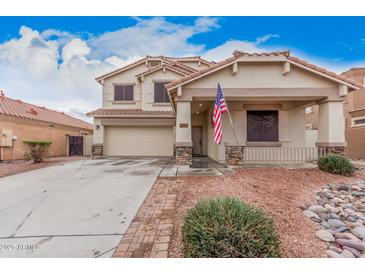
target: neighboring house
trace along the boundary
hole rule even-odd
[[[50,156],[81,155],[88,155],[91,144],[91,140],[88,136],[92,137],[93,129],[93,125],[79,119],[74,118],[63,113],[24,102],[20,100],[7,97],[1,91],[0,102],[0,160],[5,160],[22,159],[26,158],[26,154],[29,150],[28,145],[22,142],[28,140],[49,141],[53,142],[49,148]]]
[[[347,144],[345,148],[345,155],[352,159],[365,159],[365,89],[362,88],[347,94],[344,103],[345,131],[345,135]],[[319,106],[315,105],[305,110],[307,111],[306,120],[308,130],[307,134],[314,137],[308,137],[311,139],[315,138],[315,133],[318,128]],[[365,80],[365,68],[353,68],[341,74],[341,75],[358,82],[364,86]]]
[[[361,84],[308,63],[290,55],[289,51],[251,54],[235,50],[232,57],[218,63],[211,63],[199,57],[174,58],[149,56],[127,66],[96,78],[103,87],[103,107],[87,114],[94,117],[95,130],[94,135],[94,146],[103,147],[103,155],[127,155],[176,156],[177,164],[191,164],[192,155],[205,155],[217,161],[235,164],[242,161],[242,152],[253,161],[278,161],[283,159],[278,153],[289,151],[288,148],[300,148],[304,153],[301,157],[307,158],[305,131],[305,107],[315,104],[320,104],[319,137],[316,145],[328,151],[342,151],[345,146],[343,104],[347,92],[359,89]],[[223,114],[223,140],[220,145],[214,144],[211,120],[218,81],[220,83],[230,110],[238,141],[237,145],[227,114]],[[260,157],[261,151],[271,156]]]

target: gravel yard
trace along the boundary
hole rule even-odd
[[[223,196],[231,196],[236,197],[245,202],[264,209],[273,219],[281,240],[282,257],[325,257],[326,244],[315,237],[316,225],[309,218],[305,217],[301,208],[304,204],[313,202],[317,191],[327,183],[341,183],[350,182],[355,179],[329,174],[316,169],[295,169],[273,168],[251,168],[238,170],[233,174],[223,177],[185,177],[171,178],[171,184],[176,184],[176,209],[172,237],[169,247],[169,257],[181,257],[181,230],[182,220],[187,210],[192,207],[199,199]],[[365,174],[357,173],[354,177],[363,178]]]

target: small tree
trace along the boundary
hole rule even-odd
[[[28,158],[32,160],[36,163],[43,162],[44,160],[48,155],[48,149],[52,142],[48,141],[42,141],[29,140],[25,141],[22,142],[26,143],[29,146],[30,150],[26,155]]]

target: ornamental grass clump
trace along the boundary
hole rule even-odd
[[[22,141],[25,143],[29,146],[29,152],[27,152],[25,156],[29,158],[31,160],[36,163],[43,162],[44,160],[48,155],[48,149],[52,142],[48,141],[39,141],[29,140],[27,141]]]
[[[200,201],[191,209],[187,212],[182,229],[183,243],[183,257],[206,258],[253,258],[280,257],[279,243],[279,239],[271,218],[267,217],[262,210],[243,203],[235,198],[225,197]]]
[[[337,174],[345,176],[350,176],[354,173],[354,168],[351,162],[346,158],[340,155],[330,154],[329,155],[321,157],[318,161],[318,168],[326,172]]]

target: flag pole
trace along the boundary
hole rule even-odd
[[[240,146],[239,143],[236,133],[233,123],[230,113],[229,107],[228,106],[228,102],[226,101],[224,93],[222,87],[220,88],[225,102],[226,102],[227,108],[227,112],[230,122],[233,132],[236,143],[238,147]],[[240,149],[242,160],[242,164],[243,162],[243,153]],[[219,82],[218,85],[220,85]]]

